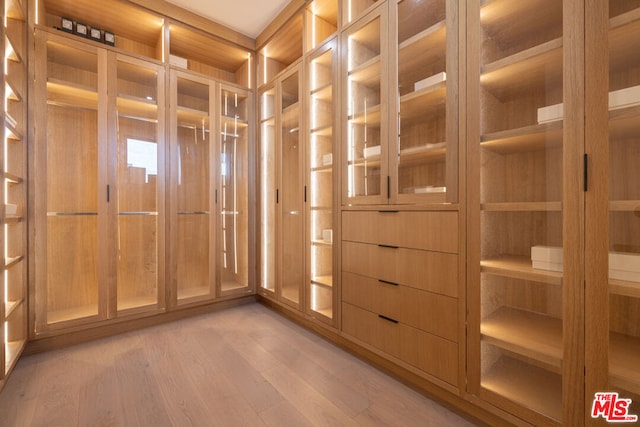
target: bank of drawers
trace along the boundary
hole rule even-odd
[[[342,269],[342,331],[411,365],[456,386],[458,381],[458,262],[457,212],[402,212],[344,211],[343,216]]]

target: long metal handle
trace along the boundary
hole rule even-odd
[[[57,216],[96,216],[99,214],[96,212],[48,212],[47,215],[48,217]]]
[[[154,212],[144,211],[142,212],[118,212],[118,215],[123,216],[136,216],[134,215],[143,216],[157,216],[158,214],[158,212]]]
[[[384,320],[388,321],[392,323],[397,324],[399,323],[399,321],[383,315],[379,314],[378,317]]]
[[[207,211],[180,211],[176,213],[179,215],[207,215],[211,212]]]

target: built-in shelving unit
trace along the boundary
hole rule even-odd
[[[17,0],[7,0],[2,2],[4,18],[0,32],[0,50],[3,51],[2,86],[0,90],[3,99],[0,117],[2,123],[0,157],[2,177],[0,216],[2,231],[0,235],[0,243],[3,253],[0,265],[2,274],[0,280],[0,341],[2,348],[0,355],[0,390],[7,376],[15,365],[26,344],[27,338],[27,269],[28,255],[27,232],[27,110],[27,52],[26,9],[23,3]]]
[[[332,38],[309,53],[306,65],[307,87],[306,102],[308,103],[307,114],[308,131],[306,148],[308,189],[307,200],[307,277],[308,312],[313,316],[330,323],[334,321],[334,307],[336,307],[336,293],[333,287],[336,261],[336,247],[338,243],[333,236],[338,233],[336,216],[338,203],[334,189],[337,178],[337,169],[333,166],[340,163],[337,160],[337,109],[338,105],[336,85],[337,64],[336,39]]]
[[[634,42],[640,35],[640,6],[638,2],[626,1],[621,2],[609,1],[609,8],[609,219],[609,282],[609,383],[626,398],[631,398],[636,403],[640,398],[640,378],[637,367],[640,362],[640,257],[640,243],[637,237],[640,230],[640,188],[637,184],[640,179],[636,165],[640,158],[637,141],[640,134],[640,73],[640,56]],[[633,260],[621,265],[615,257],[621,256]]]
[[[562,106],[552,107],[563,102],[563,17],[562,2],[543,0],[517,2],[492,0],[478,2],[471,10],[480,25],[472,31],[479,31],[479,125],[480,199],[480,295],[479,356],[479,370],[479,395],[503,408],[527,408],[522,415],[540,423],[542,419],[562,421],[562,383],[564,359],[563,310],[564,275],[562,271],[563,225],[563,123]],[[534,246],[549,247],[541,264],[537,263]]]

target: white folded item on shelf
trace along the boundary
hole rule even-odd
[[[414,84],[414,91],[417,91],[437,84],[446,81],[446,72],[441,72],[439,73],[419,81]]]
[[[609,278],[618,280],[640,282],[640,254],[616,252],[609,252]]]
[[[322,157],[322,162],[324,166],[327,166],[332,165],[332,153],[327,153],[329,154],[324,154]]]
[[[622,89],[615,91],[609,92],[609,110],[614,110],[633,106],[640,105],[640,85]],[[563,103],[557,104],[539,108],[537,112],[537,119],[539,124],[551,122],[563,119]]]
[[[531,254],[532,268],[537,269],[550,271],[563,272],[563,247],[557,247],[537,245],[531,247]]]
[[[170,65],[171,65],[185,69],[189,68],[188,67],[188,60],[185,58],[180,57],[172,54],[170,54],[169,59]]]
[[[332,229],[326,229],[322,230],[322,238],[324,242],[329,243],[333,243],[333,234]]]
[[[446,191],[446,187],[423,186],[421,187],[408,187],[403,189],[403,193],[406,194],[416,194],[439,193],[445,193]]]
[[[5,204],[5,212],[6,216],[15,216],[17,213],[17,205],[15,204]]]
[[[381,152],[381,146],[377,146],[365,147],[363,153],[364,158],[368,158],[378,156],[380,156]]]

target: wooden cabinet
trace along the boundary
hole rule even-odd
[[[218,257],[220,280],[220,295],[225,296],[256,291],[250,273],[253,269],[249,254],[251,223],[253,212],[250,199],[253,189],[250,185],[252,174],[249,161],[253,154],[251,141],[255,138],[253,130],[253,96],[251,91],[220,82],[217,87],[218,123],[219,129],[218,156],[220,182],[217,190],[218,200],[218,227],[220,238],[219,242],[220,248]]]
[[[445,387],[460,387],[459,363],[461,356],[459,352],[458,248],[456,235],[458,212],[413,211],[409,212],[343,211],[342,219],[342,331],[349,336],[417,369]],[[413,230],[424,230],[424,238],[413,238]],[[454,239],[438,240],[439,232],[446,233]],[[386,227],[385,222],[401,225],[404,229]]]
[[[268,293],[274,293],[279,301],[297,308],[302,308],[305,270],[304,231],[305,201],[304,168],[305,161],[302,134],[303,114],[301,98],[302,94],[302,78],[300,61],[278,77],[273,86],[261,89],[260,119],[261,123],[260,146],[261,200],[261,288]]]
[[[0,332],[2,347],[0,351],[0,390],[7,376],[15,365],[27,341],[27,264],[28,260],[27,229],[27,130],[27,72],[26,11],[21,1],[7,0],[2,2],[4,20],[0,34],[0,51],[4,52],[4,62],[0,92],[4,101],[0,114],[3,125],[0,135],[2,146],[0,150],[0,163],[2,170],[2,185],[0,189],[0,214],[2,229],[0,236],[0,245],[3,249],[2,264],[2,277],[0,281],[0,318],[3,326]]]
[[[250,291],[249,274],[249,141],[252,131],[249,121],[252,97],[249,91],[229,85],[223,85],[203,76],[184,71],[173,69],[170,76],[171,104],[171,207],[170,222],[178,225],[172,228],[171,249],[172,304],[185,305],[213,299],[218,296]]]
[[[307,309],[311,315],[331,323],[333,322],[337,294],[334,290],[334,283],[338,283],[335,266],[339,240],[333,237],[339,235],[338,212],[339,202],[335,190],[337,179],[337,169],[333,166],[337,163],[337,117],[337,86],[334,77],[338,71],[336,38],[332,38],[310,53],[305,63],[307,81],[305,98],[307,119],[306,134],[306,179],[307,185],[306,200],[307,204],[306,223],[306,256]]]
[[[211,130],[215,122],[215,82],[202,76],[196,76],[182,71],[172,70],[170,78],[171,104],[171,133],[170,145],[172,170],[171,175],[170,223],[177,226],[173,228],[170,247],[172,278],[171,288],[175,293],[175,301],[178,305],[216,297],[216,271],[218,266],[216,254],[216,203],[215,196],[218,165],[214,164],[215,152],[215,137]]]
[[[640,53],[638,42],[640,34],[640,3],[631,1],[618,2],[608,1],[609,13],[600,12],[609,17],[606,27],[608,31],[608,84],[604,86],[608,93],[601,92],[602,97],[608,96],[608,111],[604,111],[602,99],[599,111],[602,115],[608,115],[608,146],[603,143],[599,133],[592,142],[608,148],[608,174],[608,198],[605,205],[608,210],[608,223],[603,220],[604,229],[608,224],[608,237],[601,229],[589,228],[598,238],[608,242],[608,247],[599,253],[600,263],[608,259],[608,289],[597,295],[599,303],[609,303],[599,313],[608,313],[608,390],[618,391],[621,397],[633,399],[629,414],[640,414],[640,376],[637,368],[640,363],[640,272],[640,190],[637,164],[640,159],[638,140],[640,133],[640,77]],[[593,323],[607,324],[607,319],[597,319]]]
[[[479,191],[479,199],[471,198],[470,210],[479,207],[480,212],[470,212],[480,229],[469,232],[479,240],[471,240],[470,254],[479,252],[478,268],[472,268],[468,287],[476,296],[469,301],[479,321],[477,334],[469,345],[470,371],[470,389],[486,400],[520,414],[536,423],[563,420],[563,395],[572,391],[563,387],[563,381],[575,381],[576,390],[580,388],[580,378],[574,378],[571,366],[580,363],[578,354],[570,351],[573,341],[570,331],[581,327],[571,315],[569,301],[577,290],[570,271],[562,271],[563,249],[577,236],[567,223],[570,217],[565,212],[580,208],[569,195],[581,190],[566,177],[574,170],[563,166],[563,161],[582,149],[569,137],[577,131],[579,123],[572,117],[562,117],[562,107],[552,107],[570,99],[571,93],[565,93],[565,76],[570,76],[577,66],[566,61],[565,49],[571,48],[565,35],[570,32],[571,19],[563,15],[563,2],[539,0],[522,2],[497,1],[477,2],[469,8],[470,34],[474,34],[470,49],[469,78],[473,80],[469,90],[474,96],[479,115],[469,131],[470,151],[477,155],[479,188],[470,189],[470,193]],[[568,266],[564,249],[564,266]],[[507,22],[519,22],[515,27]]]
[[[442,0],[422,2],[410,0],[377,2],[375,8],[343,31],[342,46],[346,59],[342,65],[342,76],[345,93],[343,100],[343,204],[458,203],[458,178],[459,90],[458,6],[456,2]]]
[[[38,83],[35,88],[42,96],[36,107],[36,119],[40,126],[36,131],[35,149],[35,185],[40,189],[35,196],[36,260],[36,334],[54,329],[163,308],[164,200],[164,69],[158,64],[141,60],[82,43],[38,29],[36,41]]]

